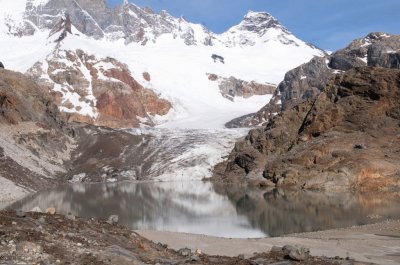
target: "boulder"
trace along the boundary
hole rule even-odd
[[[26,217],[26,212],[22,211],[24,210],[19,209],[17,210],[16,211],[16,216],[22,218]]]
[[[179,251],[177,252],[183,256],[191,256],[192,252],[191,249],[187,248],[182,248],[178,250]]]
[[[66,218],[67,219],[72,221],[76,220],[76,216],[71,213],[69,213],[65,216]]]
[[[56,209],[53,207],[49,207],[51,208],[47,208],[45,212],[47,214],[54,215],[56,213]]]
[[[310,254],[310,250],[307,248],[300,246],[294,245],[296,246],[286,245],[282,247],[282,251],[284,254],[286,256],[293,260],[298,261],[303,261],[308,260]]]
[[[118,215],[112,215],[107,219],[107,223],[110,223],[108,224],[114,225],[118,224],[119,220],[119,219]]]
[[[151,77],[149,73],[147,72],[143,72],[143,77],[146,81],[150,82],[151,81]]]

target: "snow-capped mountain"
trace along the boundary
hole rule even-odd
[[[227,99],[222,93],[218,83],[209,79],[210,74],[225,78],[233,77],[244,82],[270,85],[277,84],[283,79],[285,72],[310,59],[325,54],[321,50],[298,39],[276,19],[267,13],[249,12],[240,24],[221,34],[216,34],[199,24],[191,23],[184,18],[176,18],[164,11],[156,13],[148,8],[141,8],[127,1],[114,9],[107,6],[106,0],[0,0],[0,59],[9,69],[26,72],[47,85],[53,94],[57,95],[60,109],[71,114],[75,114],[99,124],[101,109],[106,110],[107,117],[112,117],[113,123],[122,115],[127,119],[137,116],[136,120],[146,124],[170,127],[201,128],[218,128],[231,119],[257,110],[268,102],[270,94],[242,98],[237,96]],[[109,83],[114,88],[118,87],[117,83],[123,83],[125,92],[130,89],[137,92],[125,94],[117,89],[111,93],[98,93],[95,85],[100,81]],[[124,102],[140,102],[143,108],[133,110],[126,116],[123,110],[114,110],[120,103],[119,98]],[[167,100],[173,106],[167,115],[168,105]],[[107,95],[107,100],[99,100],[101,95]],[[238,90],[224,87],[225,92]],[[124,122],[124,126],[137,124]],[[102,84],[102,89],[108,85]],[[139,85],[142,90],[136,90]]]

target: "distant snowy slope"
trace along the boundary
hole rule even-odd
[[[231,76],[249,82],[253,81],[262,84],[279,84],[287,71],[309,60],[314,56],[321,56],[324,52],[298,39],[268,13],[249,12],[241,23],[222,34],[213,33],[201,25],[191,23],[183,18],[176,18],[164,11],[158,14],[148,9],[127,3],[114,9],[107,7],[105,0],[78,0],[74,1],[52,0],[0,0],[0,38],[1,60],[10,69],[25,72],[37,62],[41,62],[44,79],[48,71],[46,61],[51,57],[53,66],[57,64],[57,58],[49,56],[56,50],[74,51],[81,50],[98,58],[114,58],[127,65],[134,79],[144,87],[154,90],[161,97],[172,103],[173,108],[166,116],[152,116],[153,120],[163,127],[196,128],[222,128],[226,122],[236,117],[256,111],[268,102],[272,95],[253,96],[249,98],[235,97],[230,101],[219,92],[218,82],[209,81],[208,74],[213,74],[227,78]],[[62,32],[49,36],[50,31],[66,14],[72,21],[72,34],[67,32],[63,38],[58,38]],[[211,59],[213,54],[223,57],[224,63]],[[77,72],[83,68],[70,69]],[[80,76],[89,76],[82,72]],[[87,92],[92,95],[93,90]]]

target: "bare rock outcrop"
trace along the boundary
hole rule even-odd
[[[273,97],[270,102],[256,113],[237,118],[234,122],[227,123],[227,125],[234,124],[234,127],[248,127],[265,124],[269,119],[281,111],[288,109],[302,102],[319,94],[325,87],[329,80],[337,74],[357,67],[370,66],[389,68],[400,69],[400,36],[377,32],[368,34],[366,37],[354,40],[346,47],[332,54],[321,57],[315,57],[307,63],[287,72],[284,79],[279,85]]]
[[[0,176],[8,179],[27,190],[36,190],[53,186],[57,182],[53,177],[60,173],[65,173],[64,162],[70,159],[70,155],[74,145],[74,130],[66,121],[52,100],[47,91],[25,75],[0,68]]]
[[[31,79],[28,78],[22,74],[3,69],[0,69],[2,78],[0,80],[0,120],[2,124],[17,124],[21,122],[28,121],[35,122],[47,127],[56,127],[63,128],[66,122],[61,118],[57,107],[52,101],[46,90],[41,87]]]
[[[254,81],[249,82],[242,80],[236,78],[232,76],[228,78],[226,78],[213,74],[208,74],[208,78],[210,81],[214,81],[218,82],[219,89],[221,94],[226,98],[233,101],[235,97],[241,97],[248,98],[255,95],[260,95],[273,94],[276,89],[276,86],[272,84],[261,84]]]
[[[59,106],[61,111],[67,113],[70,121],[83,122],[115,128],[128,127],[137,127],[142,123],[150,126],[155,125],[151,116],[167,114],[172,107],[170,103],[163,99],[152,90],[146,89],[133,78],[128,66],[112,58],[103,58],[99,59],[80,50],[71,51],[58,49],[43,62],[36,63],[32,68],[28,70],[28,74],[34,77],[40,83],[48,88],[55,101]]]
[[[214,180],[233,182],[238,181],[261,185],[282,186],[309,189],[345,190],[347,189],[368,190],[385,189],[389,187],[398,187],[400,183],[400,163],[398,153],[400,149],[400,70],[366,67],[353,69],[333,78],[322,93],[282,112],[267,123],[266,127],[252,130],[244,140],[237,142],[227,161],[216,166]]]

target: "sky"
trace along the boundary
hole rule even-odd
[[[299,38],[305,41],[316,45],[325,50],[335,51],[346,46],[353,40],[364,36],[371,32],[381,31],[394,34],[400,34],[400,0],[128,0],[141,7],[149,6],[156,12],[164,10],[175,16],[183,16],[191,22],[200,23],[216,33],[221,33],[240,22],[248,11],[265,11],[270,13]],[[108,0],[111,6],[122,4],[123,0]]]

